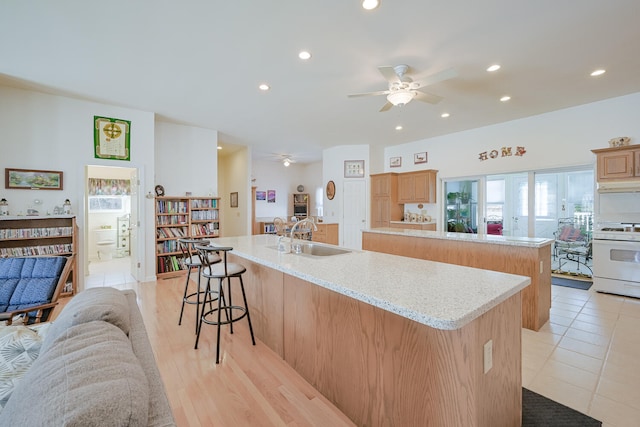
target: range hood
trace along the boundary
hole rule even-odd
[[[598,183],[598,187],[597,191],[600,193],[631,193],[640,192],[640,180],[627,181],[605,182]]]

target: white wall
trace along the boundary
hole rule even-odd
[[[63,191],[25,190],[6,190],[0,187],[0,197],[8,200],[12,214],[26,210],[35,198],[43,200],[41,212],[52,211],[54,206],[61,205],[67,197],[72,202],[72,211],[76,214],[79,231],[78,246],[79,266],[85,265],[84,235],[86,222],[83,204],[85,188],[85,165],[99,165],[137,168],[143,173],[140,178],[143,188],[149,183],[153,183],[154,167],[154,157],[148,153],[154,153],[154,114],[142,111],[0,86],[0,128],[3,134],[0,140],[0,171],[7,167],[27,169],[55,170],[63,172]],[[96,159],[94,155],[93,138],[93,125],[94,115],[131,120],[131,161]],[[153,279],[155,266],[154,253],[155,243],[153,231],[144,233],[144,228],[139,237],[138,254],[144,265],[143,279]],[[144,226],[154,227],[153,205],[142,204],[139,218]],[[80,273],[80,288],[85,283]]]
[[[184,196],[186,192],[191,192],[193,196],[206,196],[217,192],[218,184],[217,164],[218,160],[218,133],[212,130],[157,121],[155,125],[156,138],[155,143],[155,183],[164,186],[166,196]]]
[[[248,148],[244,147],[229,154],[220,153],[218,162],[219,186],[218,190],[221,201],[220,211],[221,215],[221,226],[220,235],[225,237],[234,236],[238,236],[250,234],[250,221],[251,207],[249,203],[251,198],[250,175],[250,152]],[[230,192],[238,192],[238,208],[230,208]]]
[[[323,187],[322,168],[322,162],[316,162],[309,164],[300,164],[294,163],[285,168],[282,162],[269,160],[258,160],[252,162],[252,186],[255,186],[257,191],[276,190],[276,203],[269,203],[265,201],[256,201],[256,219],[269,221],[276,217],[290,217],[294,214],[291,209],[291,202],[292,194],[297,193],[297,185],[304,185],[304,193],[309,193],[310,199],[310,215],[314,216],[317,214],[316,207],[323,202],[316,197],[317,189]]]
[[[632,144],[640,144],[640,121],[637,116],[640,106],[640,93],[629,95],[518,120],[457,133],[385,148],[385,172],[402,172],[425,169],[439,169],[439,178],[461,177],[547,169],[595,164],[595,155],[589,150],[608,147],[608,141],[613,137],[626,136],[632,137]],[[500,151],[502,147],[513,147],[514,153],[517,146],[525,147],[527,153],[522,156],[501,157],[482,161],[478,160],[480,153],[494,149]],[[413,154],[424,151],[428,152],[428,164],[413,165]],[[402,168],[389,168],[389,157],[402,156]]]

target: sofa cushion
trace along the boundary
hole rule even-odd
[[[124,333],[128,335],[130,330],[130,317],[127,299],[121,291],[110,287],[103,287],[99,288],[89,288],[79,293],[68,302],[54,321],[47,335],[43,344],[43,350],[44,352],[57,337],[72,326],[96,320],[101,320],[112,324],[120,328]]]
[[[0,425],[61,426],[146,426],[148,421],[149,399],[148,382],[139,362],[132,351],[130,342],[120,328],[103,321],[94,321],[70,327],[55,339],[47,351],[41,350],[40,356],[25,375],[0,414]]]

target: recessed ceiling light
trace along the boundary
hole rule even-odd
[[[496,64],[494,64],[487,68],[488,73],[489,72],[493,72],[498,70],[502,67],[500,65]]]
[[[500,101],[505,102],[510,100],[511,98],[510,96],[506,95],[502,97],[501,96]]]
[[[371,10],[377,8],[379,5],[379,1],[377,0],[363,0],[362,5],[363,8],[367,10]]]
[[[603,69],[599,69],[594,71],[589,75],[596,77],[594,76],[599,76],[605,73],[607,71]]]
[[[400,125],[397,125],[395,128],[395,130],[399,131],[403,129],[404,128]]]
[[[450,114],[448,113],[442,113],[441,116],[442,118],[446,118],[450,117]]]
[[[300,59],[306,60],[311,58],[311,54],[307,51],[301,51],[298,55]]]
[[[270,89],[270,86],[266,84],[265,85],[264,83],[259,85],[259,89],[263,91],[266,91]]]

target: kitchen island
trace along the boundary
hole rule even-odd
[[[521,290],[529,284],[530,278],[367,251],[353,251],[333,256],[313,256],[301,254],[285,254],[275,250],[277,239],[274,235],[217,238],[213,244],[234,247],[231,258],[247,267],[244,280],[256,337],[274,351],[358,425],[447,426],[515,426],[521,423]],[[490,347],[486,362],[493,365],[486,370],[484,352]]]
[[[427,231],[391,228],[375,228],[363,231],[362,247],[367,250],[453,264],[527,276],[531,278],[531,285],[522,291],[522,319],[523,327],[537,331],[548,321],[551,304],[551,249],[552,239],[483,235],[467,233],[454,233],[439,231]]]

